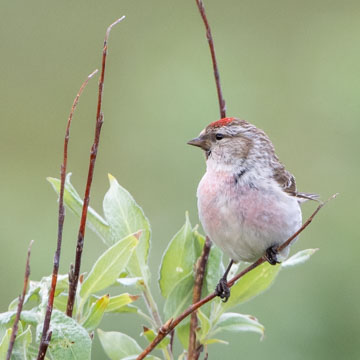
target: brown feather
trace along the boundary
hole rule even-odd
[[[274,178],[285,192],[290,195],[298,198],[302,202],[309,200],[319,201],[319,195],[310,193],[297,192],[296,185],[295,177],[289,172],[285,168],[280,162],[279,164],[280,166],[275,170],[274,174]]]

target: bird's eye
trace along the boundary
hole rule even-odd
[[[220,140],[223,139],[224,135],[223,137],[223,134],[217,133],[215,136],[216,140]]]

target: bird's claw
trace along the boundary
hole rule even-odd
[[[276,249],[276,246],[270,246],[266,251],[264,257],[271,265],[275,265],[279,263],[280,263],[277,258],[278,252]]]
[[[224,303],[228,301],[228,299],[230,296],[230,289],[227,284],[227,280],[225,278],[221,278],[215,289],[215,294],[221,298]]]

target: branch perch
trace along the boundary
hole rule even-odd
[[[195,311],[216,297],[215,291],[196,303],[191,305],[181,314],[175,319],[171,318],[160,328],[159,332],[155,338],[148,346],[135,360],[141,360],[145,358],[163,339],[167,335],[182,321],[188,316]],[[320,204],[299,230],[294,233],[289,239],[276,249],[279,251],[283,250],[287,246],[304,230],[308,227],[314,218],[321,209],[324,206],[331,200],[335,198],[338,194],[334,194],[325,202]],[[266,261],[264,257],[261,257],[234,277],[227,283],[228,287],[232,287],[235,283],[238,280],[249,272],[257,267]]]
[[[58,229],[57,246],[54,258],[51,286],[48,301],[43,327],[42,337],[40,342],[38,355],[37,359],[40,360],[44,359],[51,337],[51,331],[49,331],[51,317],[57,281],[60,260],[62,241],[62,237],[65,214],[64,203],[64,195],[66,171],[67,167],[68,149],[71,122],[80,97],[89,80],[96,74],[98,70],[96,70],[90,74],[81,86],[74,100],[67,123],[64,142],[63,161],[60,172],[61,176],[61,180],[59,196],[58,225]]]
[[[22,293],[19,297],[19,303],[18,301],[17,311],[12,330],[7,353],[6,360],[10,360],[15,341],[17,334],[18,329],[18,325],[26,293],[29,281],[30,271],[30,262],[31,248],[33,243],[33,239],[31,241],[28,248],[26,264],[25,271],[23,289]]]

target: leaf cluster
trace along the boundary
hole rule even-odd
[[[159,288],[165,302],[160,312],[149,285],[154,276],[149,269],[148,262],[151,239],[151,230],[149,222],[143,211],[126,189],[120,186],[115,178],[109,174],[110,186],[103,200],[103,217],[90,207],[86,224],[105,245],[106,249],[98,258],[88,273],[80,277],[74,310],[73,319],[65,315],[69,286],[68,275],[59,275],[56,290],[51,325],[52,335],[46,358],[50,359],[87,360],[91,358],[91,349],[94,336],[98,336],[105,352],[110,360],[134,359],[143,351],[137,340],[121,332],[103,331],[99,327],[104,315],[130,313],[141,318],[146,323],[140,336],[150,343],[156,336],[162,324],[162,318],[174,318],[184,311],[192,302],[192,292],[194,285],[194,266],[201,253],[206,238],[190,222],[188,214],[186,214],[184,224],[171,240],[163,254],[158,277]],[[254,332],[263,337],[265,328],[255,317],[234,312],[235,308],[266,290],[273,282],[281,269],[304,262],[316,251],[309,249],[298,253],[280,265],[274,266],[265,263],[243,277],[232,287],[230,300],[226,304],[217,299],[205,305],[198,312],[199,325],[197,329],[197,341],[206,348],[213,343],[228,343],[222,338],[227,331],[236,332]],[[50,276],[37,281],[31,281],[25,297],[13,353],[11,359],[24,360],[36,358],[51,282]],[[210,251],[202,293],[202,297],[212,293],[224,270],[221,250],[213,246]],[[7,312],[0,314],[0,359],[5,359],[18,303],[18,298],[10,304]],[[70,180],[71,174],[66,177],[64,200],[66,207],[77,216],[81,217],[82,201]],[[189,319],[176,328],[176,336],[183,349],[177,355],[179,359],[185,358],[189,340]],[[168,359],[173,359],[170,337],[165,337],[157,347],[160,352],[156,355]],[[48,178],[55,191],[59,193],[60,179]],[[149,354],[146,359],[160,359]],[[144,301],[146,306],[141,306],[140,297]],[[235,271],[242,265],[237,264]]]

